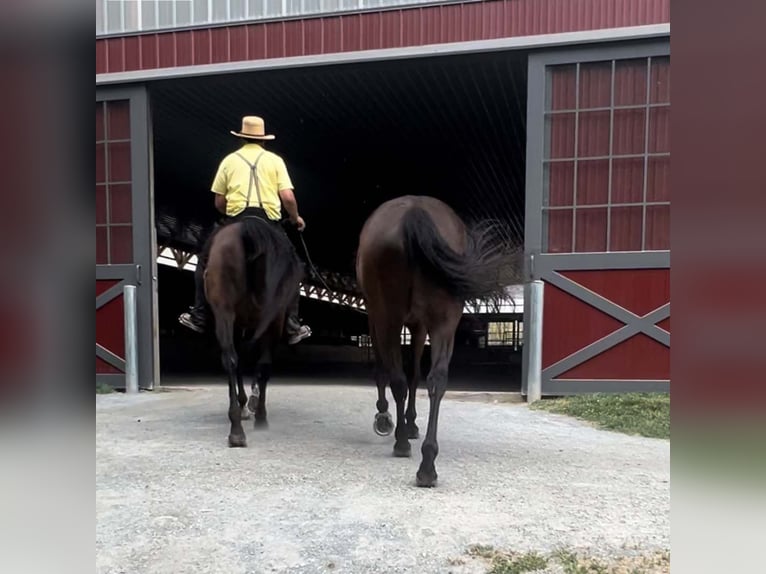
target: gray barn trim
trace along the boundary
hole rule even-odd
[[[125,360],[97,343],[96,346],[96,356],[109,364],[114,367],[124,372],[126,368]]]
[[[243,61],[101,74],[96,74],[96,86],[102,86],[154,80],[284,68],[326,65],[458,54],[465,54],[520,49],[531,49],[565,47],[569,50],[574,45],[620,41],[668,38],[670,33],[670,23],[661,24],[527,36],[398,48],[370,50],[293,57]]]
[[[556,379],[545,383],[544,395],[570,395],[588,393],[632,393],[636,392],[657,393],[669,393],[671,383],[667,380],[597,380],[593,381],[574,379]]]

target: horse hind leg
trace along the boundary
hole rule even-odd
[[[244,385],[241,361],[237,360],[237,369],[236,373],[237,377],[238,397],[238,402],[240,406],[241,416],[241,420],[248,420],[250,417],[250,412],[247,407],[248,397]],[[242,344],[236,345],[239,349],[238,356],[240,357],[245,356],[243,352],[244,348]]]
[[[375,359],[375,378],[378,394],[378,398],[376,404],[377,412],[374,419],[373,428],[376,434],[380,436],[388,436],[393,432],[394,428],[393,420],[389,411],[389,405],[386,395],[386,388],[389,380],[388,373],[384,368],[381,358],[383,350],[380,347],[381,343],[378,339],[372,319],[370,319],[370,333]]]
[[[440,404],[446,390],[448,378],[448,370],[454,346],[454,335],[460,316],[461,309],[456,309],[456,312],[445,318],[440,326],[431,332],[432,365],[427,380],[430,405],[427,433],[421,448],[422,457],[420,466],[416,475],[416,485],[423,487],[434,487],[438,477],[435,466],[435,460],[439,452],[437,437],[438,423]]]
[[[412,361],[409,383],[407,409],[405,415],[407,432],[409,439],[415,439],[419,438],[419,429],[415,422],[417,416],[416,407],[416,395],[420,377],[422,356],[424,350],[426,335],[426,328],[421,324],[411,325],[410,329],[412,336]]]
[[[393,397],[396,403],[396,424],[394,432],[395,438],[393,453],[395,457],[411,457],[411,448],[406,427],[405,416],[405,404],[407,396],[407,380],[402,366],[401,337],[402,323],[389,320],[378,334],[379,338],[378,345],[381,351],[381,358],[382,370],[387,376]]]
[[[216,315],[216,333],[221,351],[222,364],[228,375],[229,399],[229,417],[231,425],[228,441],[229,447],[246,447],[246,437],[241,423],[242,417],[242,408],[238,391],[238,380],[237,373],[239,369],[239,360],[234,341],[234,312],[223,311],[217,310]]]
[[[271,342],[268,341],[263,353],[259,359],[257,379],[253,382],[253,395],[251,395],[251,402],[254,402],[253,397],[257,396],[257,401],[253,408],[254,416],[254,426],[257,428],[268,428],[268,422],[266,404],[266,392],[268,383],[272,373],[272,357],[273,355]],[[257,395],[255,394],[257,388]]]

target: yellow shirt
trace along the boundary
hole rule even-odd
[[[281,219],[281,202],[278,191],[293,188],[285,163],[281,157],[274,153],[266,150],[258,143],[250,143],[242,146],[237,152],[227,155],[220,164],[211,188],[213,193],[224,195],[226,199],[226,215],[235,216],[247,207],[258,207],[258,191],[253,181],[248,203],[247,199],[251,176],[251,165],[259,158],[257,168],[258,186],[263,208],[270,219],[277,220]],[[250,165],[243,160],[237,153],[245,157]]]

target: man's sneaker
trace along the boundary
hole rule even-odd
[[[293,345],[308,337],[310,337],[312,333],[310,328],[306,325],[302,325],[299,330],[288,338],[288,344]]]
[[[179,323],[194,331],[198,333],[205,333],[205,327],[203,323],[195,318],[191,313],[187,312],[180,315],[178,318]]]

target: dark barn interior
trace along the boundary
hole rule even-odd
[[[498,218],[505,223],[509,240],[519,244],[523,242],[526,91],[527,55],[515,51],[258,71],[158,81],[151,86],[157,244],[196,253],[202,232],[217,218],[209,188],[220,160],[240,144],[228,131],[238,129],[243,115],[263,115],[267,131],[277,138],[267,146],[285,158],[307,228],[303,234],[313,261],[339,292],[353,292],[353,265],[359,232],[367,216],[383,201],[406,193],[439,196],[469,221],[486,217]],[[366,315],[348,307],[303,297],[300,312],[315,334],[295,348],[286,349],[274,375],[284,374],[356,378],[369,375],[371,352],[362,342],[367,331]],[[196,374],[217,375],[220,371],[216,341],[185,330],[175,318],[193,302],[192,273],[159,265],[160,360],[164,380]],[[487,324],[520,320],[521,307],[517,311],[465,316],[458,333],[451,372],[457,385],[518,389],[520,377],[520,331],[514,343],[489,343]]]

